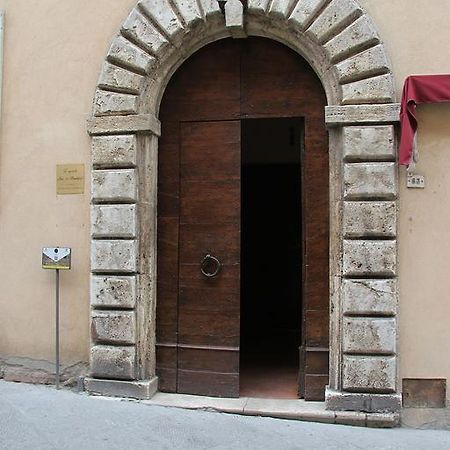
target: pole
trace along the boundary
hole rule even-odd
[[[60,375],[59,370],[60,372],[59,349],[59,314],[60,316],[59,309],[59,269],[56,269],[56,331],[55,335],[56,337],[55,347],[56,357],[56,389],[59,389]]]

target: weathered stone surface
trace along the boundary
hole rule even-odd
[[[100,88],[108,90],[112,89],[131,94],[139,94],[144,82],[144,77],[135,73],[112,64],[108,62],[105,62],[102,69],[98,84]]]
[[[362,15],[362,10],[356,2],[352,0],[333,0],[324,10],[308,30],[307,33],[317,39],[320,43],[324,43],[344,29],[349,24],[358,16]]]
[[[391,74],[383,75],[347,84],[342,87],[343,97],[342,102],[344,105],[353,104],[376,103],[388,103],[394,100],[395,96],[393,78]]]
[[[397,394],[354,393],[342,392],[327,388],[326,391],[326,406],[327,410],[338,411],[358,411],[370,413],[379,413],[396,415],[401,409],[401,395]],[[394,423],[392,426],[396,426]]]
[[[95,202],[137,202],[137,175],[135,169],[118,169],[116,170],[94,170],[92,173],[92,200]]]
[[[342,32],[326,43],[324,47],[331,61],[334,62],[341,61],[346,58],[357,53],[362,50],[368,47],[379,43],[379,38],[370,19],[366,16],[362,16],[350,25]]]
[[[398,190],[397,185],[397,169],[395,163],[349,163],[344,165],[344,199],[368,199],[372,198],[389,200],[396,198]]]
[[[270,6],[268,13],[272,16],[281,19],[285,19],[290,11],[291,6],[292,2],[289,0],[273,0]]]
[[[174,3],[184,20],[188,25],[193,25],[197,22],[202,19],[202,15],[197,2],[188,0],[175,0]]]
[[[392,428],[400,426],[400,413],[372,413],[367,415],[366,426],[370,428]]]
[[[343,249],[343,272],[345,276],[395,276],[397,267],[396,260],[397,249],[396,248],[396,241],[388,240],[344,240]]]
[[[122,32],[124,35],[132,40],[137,42],[152,55],[159,57],[162,54],[169,44],[168,42],[148,20],[135,8],[130,14],[122,27]]]
[[[347,353],[366,354],[392,354],[396,353],[396,322],[394,318],[366,318],[346,317],[343,321],[343,351]]]
[[[393,125],[384,125],[380,126],[352,126],[343,128],[344,158],[348,161],[365,161],[388,160],[388,159],[395,160],[396,153],[394,129]]]
[[[115,344],[134,344],[136,339],[135,334],[136,330],[135,313],[131,311],[93,311],[91,315],[91,336],[93,340],[98,343]]]
[[[87,121],[88,134],[93,135],[103,135],[125,133],[129,132],[133,133],[140,132],[160,136],[161,132],[161,125],[159,120],[152,114],[137,114],[139,115],[119,116],[113,116],[93,117]]]
[[[134,346],[121,347],[117,346],[95,345],[91,347],[90,361],[91,375],[96,378],[133,380],[135,377],[136,350]]]
[[[145,12],[148,15],[171,37],[173,37],[178,33],[183,32],[183,27],[178,18],[173,10],[171,5],[168,0],[140,0],[139,5]]]
[[[348,315],[396,315],[397,311],[397,280],[392,279],[382,280],[374,280],[363,279],[359,280],[343,280],[343,314]]]
[[[199,0],[199,2],[202,8],[204,14],[206,18],[210,17],[211,16],[221,16],[222,14],[218,3],[217,0]]]
[[[339,126],[355,124],[360,125],[367,123],[395,123],[399,122],[400,104],[396,103],[380,105],[358,105],[336,106],[325,106],[325,120],[328,126]]]
[[[99,307],[103,308],[107,307],[112,308],[124,308],[131,309],[135,307],[136,303],[137,284],[136,283],[136,276],[97,276],[93,275],[91,278],[91,305],[95,308]]]
[[[342,83],[346,83],[373,76],[390,72],[390,66],[383,45],[380,44],[345,60],[335,66],[339,76],[339,81]]]
[[[148,54],[138,47],[133,44],[125,38],[121,36],[117,36],[114,40],[109,50],[107,58],[110,62],[115,62],[132,69],[141,73],[148,74],[154,66],[156,62],[156,59]]]
[[[131,239],[136,237],[137,233],[137,222],[136,205],[91,205],[91,233],[93,238],[127,238]]]
[[[136,114],[137,112],[138,97],[136,95],[126,94],[97,90],[94,102],[94,114],[98,116],[104,115],[131,114]]]
[[[137,141],[135,135],[115,135],[113,136],[103,136],[93,137],[92,142],[92,162],[95,168],[106,168],[135,167],[137,159]]]
[[[232,37],[237,38],[243,38],[247,36],[247,35],[244,29],[244,9],[243,5],[240,0],[228,0],[225,5],[225,17],[226,25],[227,29],[231,32]]]
[[[344,202],[343,213],[343,228],[345,237],[385,237],[395,237],[397,226],[396,222],[397,214],[397,207],[395,202],[374,202]]]
[[[335,423],[337,424],[353,426],[357,426],[366,427],[366,418],[367,414],[362,412],[346,411],[337,411],[335,414]]]
[[[91,272],[116,273],[133,273],[137,271],[137,242],[133,240],[93,240],[91,246]]]
[[[301,31],[304,31],[308,26],[322,7],[323,7],[327,0],[304,0],[298,2],[289,18],[289,22]]]
[[[358,392],[381,392],[388,393],[395,392],[396,388],[396,357],[392,356],[354,356],[344,355],[343,360],[343,389],[349,391]]]
[[[85,390],[91,394],[116,397],[133,398],[143,400],[151,399],[157,391],[158,385],[158,378],[156,377],[150,380],[128,381],[103,380],[92,378],[85,378]]]
[[[268,8],[270,1],[271,0],[248,0],[248,7],[249,11],[253,11],[266,12]]]

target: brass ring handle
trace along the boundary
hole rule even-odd
[[[208,278],[212,278],[214,277],[220,272],[221,268],[221,264],[219,260],[215,257],[209,254],[207,254],[203,259],[201,265],[201,272],[204,276]]]

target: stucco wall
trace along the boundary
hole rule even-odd
[[[1,279],[0,300],[0,354],[30,357],[49,360],[53,358],[54,292],[54,272],[41,270],[40,265],[41,246],[59,245],[73,247],[73,270],[61,274],[61,348],[63,361],[88,360],[89,333],[89,187],[90,140],[86,132],[86,120],[90,113],[96,82],[110,41],[136,0],[79,0],[75,1],[63,0],[1,0],[0,8],[6,10],[4,90],[0,155],[0,266]],[[85,163],[87,169],[86,194],[56,196],[55,181],[55,166],[62,163]]]
[[[0,156],[0,266],[2,286],[0,293],[0,354],[53,359],[54,273],[40,269],[40,249],[46,245],[67,245],[73,248],[73,271],[62,274],[62,357],[64,361],[87,360],[89,339],[89,181],[90,147],[84,124],[90,113],[95,84],[110,41],[136,0],[76,0],[39,0],[39,6],[30,6],[30,0],[0,0],[0,8],[6,10],[5,70]],[[401,181],[400,242],[400,333],[401,377],[450,377],[450,358],[445,358],[450,342],[450,330],[447,325],[450,309],[446,295],[449,282],[447,257],[450,244],[450,214],[446,207],[447,194],[450,190],[450,176],[445,172],[450,163],[450,105],[420,107],[420,162],[417,169],[426,176],[426,190],[407,190],[403,168]],[[415,73],[450,73],[447,19],[448,0],[359,0],[375,21],[391,57],[399,95],[405,76]],[[55,196],[55,165],[61,163],[85,163],[87,172],[85,195]]]

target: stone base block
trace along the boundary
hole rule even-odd
[[[350,393],[337,391],[327,388],[325,394],[326,400],[326,409],[336,411],[357,411],[371,413],[398,413],[401,408],[401,394],[381,394],[359,393]]]
[[[156,377],[150,380],[132,381],[123,381],[88,378],[84,380],[85,389],[89,394],[96,395],[142,399],[150,399],[157,392],[158,384],[158,378]]]

